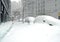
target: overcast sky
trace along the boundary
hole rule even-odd
[[[21,0],[10,0],[13,1],[19,2]]]

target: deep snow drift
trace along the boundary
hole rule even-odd
[[[49,26],[49,25],[45,23],[41,23],[29,24],[24,24],[26,23],[23,24],[18,22],[15,22],[14,26],[13,24],[13,27],[9,33],[3,38],[1,42],[60,42],[60,27],[56,26]]]

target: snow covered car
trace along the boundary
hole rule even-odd
[[[27,17],[23,20],[28,23],[33,23],[35,19],[34,17]]]
[[[34,21],[34,23],[43,23],[43,20],[45,23],[45,18],[41,15],[42,16],[37,16]]]
[[[51,16],[45,15],[40,15],[42,16],[37,16],[34,22],[37,23],[44,23],[44,22],[52,26],[53,25],[60,25],[60,20],[57,19]]]

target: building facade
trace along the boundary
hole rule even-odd
[[[60,0],[22,0],[22,5],[23,9],[22,13],[24,17],[29,16],[33,16],[44,15],[48,15],[52,16],[56,18],[59,18],[60,16]]]
[[[10,20],[9,19],[10,9],[11,5],[10,4],[10,0],[0,0],[0,23],[3,22]]]
[[[48,15],[52,16],[56,18],[58,18],[58,14],[60,10],[60,4],[59,6],[60,1],[58,0],[45,0],[45,14]]]
[[[34,16],[34,17],[38,15],[45,14],[45,0],[22,0],[22,2],[23,12],[22,10],[24,17],[30,16]]]

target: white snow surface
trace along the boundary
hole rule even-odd
[[[46,23],[42,23],[28,24],[24,23],[24,24],[19,22],[15,22],[12,28],[8,34],[0,41],[3,42],[60,42],[60,26],[54,25],[56,26],[50,26]]]

